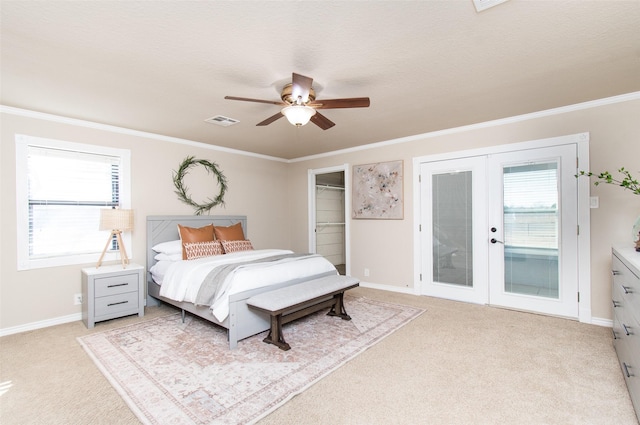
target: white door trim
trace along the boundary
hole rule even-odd
[[[578,153],[577,166],[582,169],[588,169],[589,159],[589,132],[577,134],[488,147],[469,150],[457,151],[413,158],[413,183],[414,235],[413,239],[414,253],[414,293],[420,295],[421,285],[420,277],[422,265],[421,240],[420,234],[421,214],[420,172],[422,163],[428,162],[502,153],[520,150],[556,146],[567,144],[576,144]],[[590,238],[589,184],[588,179],[579,179],[578,186],[578,224],[580,231],[578,237],[578,289],[580,294],[579,313],[579,321],[586,323],[592,323],[591,304]]]

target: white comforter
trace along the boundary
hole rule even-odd
[[[326,272],[335,272],[335,267],[322,256],[313,256],[307,258],[290,261],[279,261],[242,265],[235,269],[220,286],[211,309],[214,316],[221,322],[225,320],[229,312],[229,296],[233,294],[256,288],[290,280]],[[216,266],[265,258],[271,256],[293,253],[292,251],[276,249],[267,249],[240,252],[185,261],[176,261],[169,266],[163,278],[159,295],[178,301],[194,302],[204,279]]]

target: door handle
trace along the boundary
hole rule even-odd
[[[500,241],[494,238],[491,238],[490,241],[492,244],[499,243],[504,244],[504,242],[502,241]]]

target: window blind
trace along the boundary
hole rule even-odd
[[[506,245],[520,247],[558,249],[559,237],[558,204],[559,200],[558,177],[558,166],[555,162],[504,167],[504,240]]]
[[[35,259],[77,254],[98,253],[102,250],[107,233],[98,231],[100,208],[120,206],[121,157],[115,156],[36,146],[28,146],[27,157],[28,198],[29,214],[29,258]]]

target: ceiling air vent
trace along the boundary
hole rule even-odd
[[[505,2],[509,0],[473,0],[473,2],[475,6],[477,12],[480,12],[497,5]]]
[[[219,115],[203,120],[206,122],[226,127],[236,124],[240,121],[238,120],[220,115]]]

